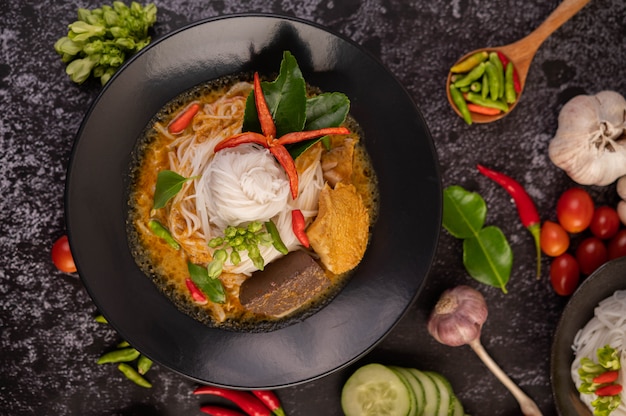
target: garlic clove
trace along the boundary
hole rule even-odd
[[[622,200],[626,200],[626,176],[623,176],[618,179],[616,188],[617,192],[617,193]]]

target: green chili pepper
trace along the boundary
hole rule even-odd
[[[180,246],[178,242],[173,238],[168,229],[161,224],[161,223],[156,220],[149,220],[149,226],[153,233],[167,242],[173,249],[179,250]]]
[[[103,315],[97,315],[94,319],[96,322],[101,323],[109,323]]]
[[[459,63],[453,66],[450,70],[450,72],[457,73],[462,73],[467,72],[471,70],[482,62],[488,58],[488,54],[486,51],[482,51],[472,55],[466,59]]]
[[[470,86],[470,91],[475,92],[481,92],[482,86],[482,82],[478,81],[474,81]]]
[[[151,388],[152,384],[149,382],[131,366],[124,363],[118,364],[118,369],[130,380],[142,387]]]
[[[489,60],[495,67],[499,82],[499,87],[498,94],[497,98],[502,98],[504,94],[504,71],[502,63],[496,52],[491,52],[489,55]]]
[[[478,80],[484,74],[485,70],[485,63],[481,62],[474,68],[464,77],[454,83],[454,86],[458,88],[466,87],[470,86],[472,82]]]
[[[279,251],[282,254],[286,255],[288,252],[288,250],[281,238],[278,230],[276,226],[272,220],[268,220],[270,221],[265,222],[265,226],[272,238],[272,243],[275,249]]]
[[[485,73],[482,78],[482,83],[481,94],[483,98],[487,98],[487,97],[489,93],[489,78],[487,73]]]
[[[450,78],[451,83],[454,83],[465,77],[465,74],[452,74]]]
[[[140,355],[138,360],[137,363],[137,369],[138,373],[142,375],[146,373],[151,367],[153,363],[153,361],[144,355]]]
[[[490,98],[494,101],[498,99],[498,96],[500,88],[500,80],[497,71],[497,69],[494,64],[490,62],[485,62],[485,72],[487,73],[489,80],[489,92]]]
[[[454,85],[450,85],[450,93],[454,103],[459,111],[460,111],[465,121],[468,125],[472,125],[472,120],[471,115],[467,107],[467,104],[462,94]]]
[[[104,354],[98,359],[97,364],[128,362],[132,361],[138,358],[140,354],[136,349],[131,347],[130,348],[126,348],[114,350]]]
[[[124,340],[117,344],[117,348],[123,348],[130,347],[130,344],[126,341]]]
[[[481,106],[499,109],[504,112],[507,112],[509,108],[505,102],[498,100],[494,100],[487,98],[483,98],[480,94],[469,92],[466,96],[467,100],[475,104],[481,105]]]
[[[513,76],[514,70],[513,65],[510,61],[506,66],[505,81],[505,99],[507,103],[511,104],[515,102],[517,98],[517,96],[514,85]]]

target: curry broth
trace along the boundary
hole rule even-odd
[[[231,85],[243,79],[235,77],[226,77],[213,82],[203,84],[176,98],[159,112],[149,124],[139,141],[133,156],[129,197],[128,236],[133,255],[141,270],[151,277],[160,290],[174,302],[179,309],[207,325],[225,327],[231,329],[258,330],[273,329],[277,320],[255,315],[244,310],[238,298],[240,284],[247,276],[224,273],[220,278],[223,282],[227,300],[222,306],[224,319],[218,319],[213,309],[216,305],[209,300],[207,305],[199,305],[192,300],[185,282],[189,276],[187,261],[207,264],[212,259],[207,246],[206,258],[192,258],[184,251],[184,246],[179,250],[174,249],[162,239],[153,234],[147,225],[150,218],[165,223],[166,209],[152,210],[158,171],[169,169],[168,153],[172,138],[160,133],[155,127],[156,122],[166,127],[174,117],[192,101],[211,103],[223,94]],[[352,133],[348,136],[358,142],[354,150],[352,182],[369,212],[370,230],[376,219],[378,207],[378,190],[376,176],[367,153],[360,140],[362,132],[359,125],[349,116],[345,123]],[[330,288],[320,297],[290,316],[279,320],[284,324],[313,313],[331,299],[343,285],[351,272],[335,275],[325,270],[332,283]],[[191,181],[184,186],[194,186]]]

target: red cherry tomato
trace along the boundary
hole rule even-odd
[[[603,239],[611,239],[618,231],[621,223],[616,210],[609,206],[600,206],[595,209],[590,225],[590,229],[594,236]]]
[[[553,289],[558,295],[565,296],[571,295],[576,289],[578,285],[580,277],[580,271],[579,266],[574,256],[568,253],[565,253],[553,259],[550,268],[550,278]]]
[[[608,260],[608,251],[603,241],[596,237],[588,237],[580,243],[576,250],[576,256],[580,269],[583,274],[589,275]]]
[[[563,193],[557,202],[556,210],[559,223],[565,230],[571,233],[578,233],[584,230],[590,225],[594,211],[594,203],[588,192],[581,188],[571,188]]]
[[[77,271],[70,249],[67,235],[61,237],[53,244],[51,252],[52,260],[55,265],[60,271],[68,273],[72,273]]]
[[[619,257],[626,256],[626,229],[620,229],[617,233],[608,243],[608,258],[611,260]]]
[[[564,253],[568,249],[570,242],[570,238],[568,234],[561,225],[551,221],[545,221],[541,228],[540,237],[540,245],[543,252],[547,255],[552,257],[556,257]]]

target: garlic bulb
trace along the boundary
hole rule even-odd
[[[481,293],[471,287],[462,285],[445,291],[440,298],[435,307],[428,322],[428,331],[436,340],[443,344],[451,346],[459,346],[467,344],[480,337],[482,326],[486,320],[488,313],[486,303]]]
[[[557,131],[549,146],[549,156],[553,163],[562,169],[576,182],[582,185],[597,185],[602,186],[610,184],[620,177],[626,175],[626,101],[622,95],[613,91],[602,91],[595,95],[580,95],[573,98],[564,105],[559,115]]]

